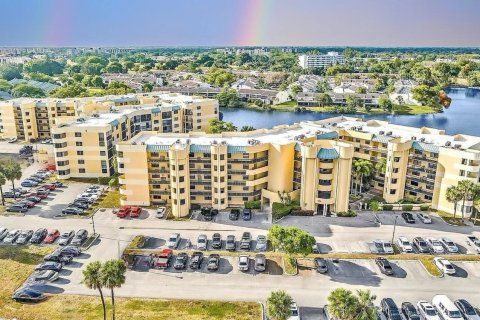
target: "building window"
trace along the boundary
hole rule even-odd
[[[79,168],[79,173],[85,173],[85,168]]]
[[[395,178],[391,180],[392,185],[393,184],[396,184],[398,181],[399,180]]]
[[[184,169],[184,165],[179,165],[179,171],[183,171]]]
[[[185,199],[181,199],[180,201],[180,205],[184,205],[185,203]]]
[[[81,132],[75,132],[75,137],[81,137],[82,136]]]
[[[179,178],[179,182],[184,182],[184,177],[182,176],[180,177]]]
[[[394,157],[394,162],[398,162],[396,163],[400,162],[400,157]]]
[[[393,172],[392,170],[393,173],[398,173],[399,172],[399,168],[393,168]]]
[[[77,146],[83,146],[82,142],[78,142],[77,140],[76,145]]]
[[[391,195],[395,195],[396,193],[396,189],[391,189],[390,192]]]
[[[106,152],[104,151],[100,151],[100,156],[105,156],[106,154]]]
[[[84,160],[78,160],[78,164],[84,164]]]

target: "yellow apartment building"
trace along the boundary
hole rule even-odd
[[[206,134],[201,132],[175,133],[141,132],[129,140],[117,142],[117,149],[122,199],[123,204],[150,206],[167,203],[172,206],[172,212],[177,216],[186,216],[192,205],[210,206],[219,209],[242,206],[244,201],[261,200],[263,205],[267,205],[280,200],[277,192],[286,192],[294,199],[299,201],[303,209],[313,210],[320,214],[347,211],[352,178],[352,162],[356,159],[366,159],[374,164],[382,158],[386,158],[386,171],[376,173],[370,186],[379,191],[387,203],[395,203],[408,196],[429,204],[435,209],[453,212],[453,205],[445,200],[446,189],[464,179],[479,181],[480,161],[480,138],[466,135],[446,135],[443,130],[428,128],[415,128],[396,125],[383,121],[341,117],[258,130],[248,132],[229,132],[221,134]],[[467,212],[471,210],[472,202],[466,202]]]
[[[205,130],[205,126],[212,117],[218,117],[218,104],[215,100],[191,97],[176,94],[152,93],[133,94],[120,96],[112,96],[62,99],[48,98],[43,99],[21,98],[4,101],[0,101],[0,137],[5,138],[15,138],[26,141],[33,141],[39,139],[51,139],[51,130],[59,123],[63,123],[69,120],[73,121],[79,117],[86,117],[93,114],[114,111],[120,111],[127,108],[167,104],[178,105],[182,117],[181,132],[188,132],[192,130]],[[175,132],[172,127],[171,132]]]

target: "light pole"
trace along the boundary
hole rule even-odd
[[[92,215],[91,218],[92,222],[93,234],[94,236],[96,234],[95,227],[94,219],[94,215]]]
[[[396,215],[395,218],[393,230],[391,242],[393,246],[395,233],[397,223],[398,215]]]

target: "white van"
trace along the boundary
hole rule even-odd
[[[453,320],[462,319],[462,316],[460,311],[450,299],[445,295],[435,295],[432,300],[432,304],[437,311],[441,318],[445,320]]]

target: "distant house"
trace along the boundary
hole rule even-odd
[[[379,102],[379,98],[383,95],[376,93],[358,94],[354,93],[334,93],[330,92],[329,94],[332,99],[333,104],[338,105],[345,105],[348,97],[350,96],[354,96],[361,100],[363,105],[370,106],[378,106]],[[305,107],[317,106],[319,105],[315,98],[317,94],[315,93],[299,93],[296,97],[297,104],[300,106],[307,106]]]
[[[389,96],[390,100],[395,103],[400,103],[408,105],[420,105],[420,103],[416,100],[413,97],[412,89],[417,85],[417,82],[410,80],[400,80],[394,83],[395,88],[393,92]]]
[[[272,105],[280,104],[289,101],[290,97],[287,91],[281,91],[262,89],[241,89],[237,91],[239,96],[242,101],[259,101],[263,103],[263,104]]]
[[[202,96],[208,98],[215,98],[220,90],[219,88],[205,87],[197,87],[193,88],[189,87],[163,87],[155,89],[157,90],[155,91],[176,93],[191,96]]]
[[[240,79],[234,82],[231,86],[231,88],[232,88],[238,91],[238,90],[243,89],[256,89],[258,85],[258,83],[253,79],[249,79]]]
[[[33,80],[19,79],[13,79],[7,82],[13,86],[20,83],[24,83],[42,90],[47,94],[53,90],[59,87],[59,85],[54,84],[47,82],[42,82]]]

